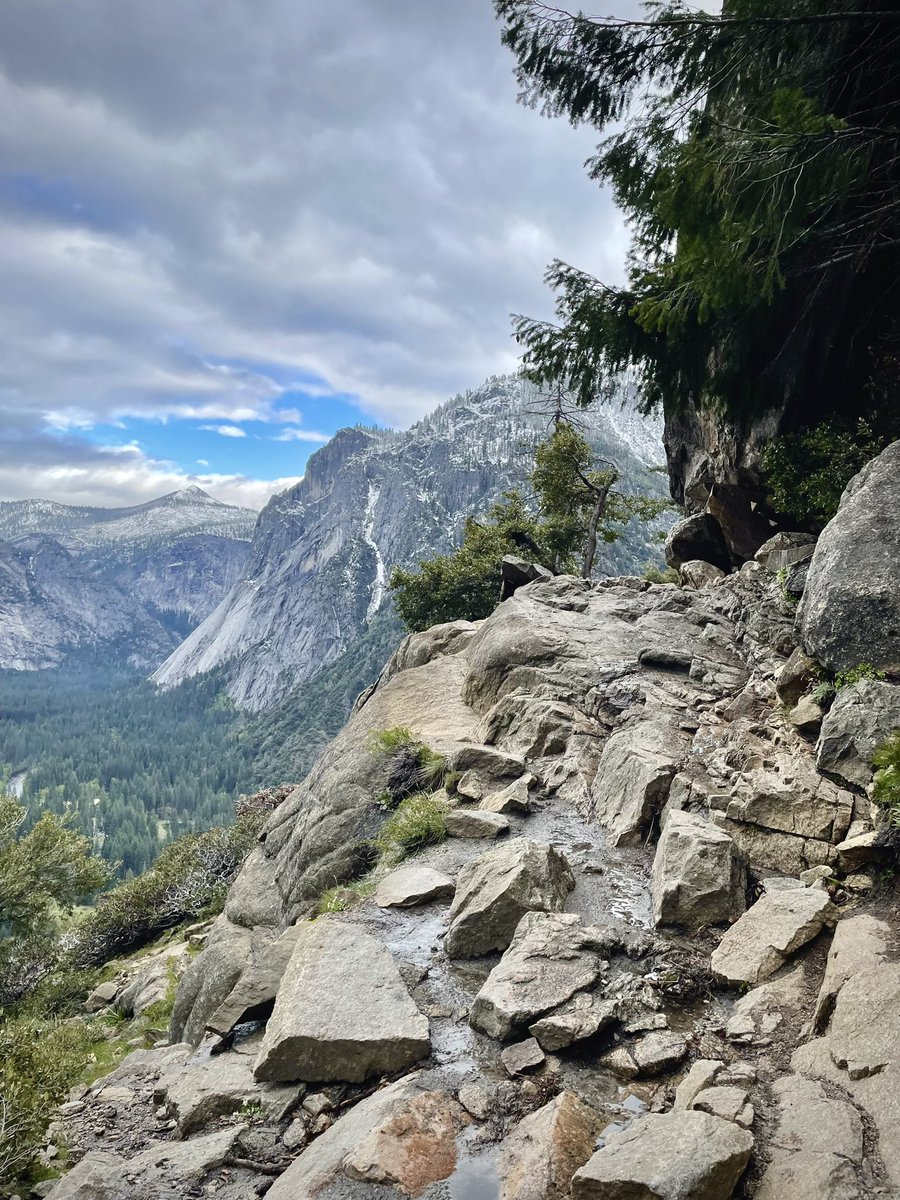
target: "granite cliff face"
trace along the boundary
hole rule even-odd
[[[225,666],[230,696],[249,710],[270,707],[295,685],[336,659],[360,634],[385,601],[388,575],[393,564],[409,565],[454,546],[467,515],[482,512],[508,488],[522,482],[548,420],[532,390],[519,379],[494,378],[475,391],[453,399],[405,433],[355,428],[341,431],[310,459],[306,475],[298,485],[273,498],[260,515],[245,576],[204,622],[153,676],[162,687],[174,686],[194,674]],[[660,476],[647,469],[663,460],[658,428],[629,408],[608,407],[584,414],[585,431],[603,455],[618,463],[627,486],[659,495],[665,491]],[[601,571],[632,570],[659,556],[656,527],[630,530],[601,560]]]
[[[179,642],[185,628],[202,620],[240,578],[248,558],[256,513],[219,502],[193,486],[139,506],[119,509],[76,507],[39,500],[0,502],[0,589],[0,667],[17,670],[43,669],[59,665],[73,651],[128,658],[141,669],[156,666]]]

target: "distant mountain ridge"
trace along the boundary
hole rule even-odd
[[[247,561],[257,513],[222,503],[193,485],[137,506],[114,508],[71,506],[41,499],[0,502],[0,668],[19,670],[44,669],[60,665],[73,651],[124,658],[147,670],[158,664],[196,623],[204,618],[238,581]]]
[[[271,499],[259,517],[245,574],[219,605],[152,676],[164,688],[211,669],[223,669],[229,694],[240,707],[255,710],[271,708],[300,683],[323,670],[352,646],[385,602],[388,573],[394,564],[409,565],[452,548],[458,541],[466,515],[482,513],[509,488],[523,483],[532,463],[535,445],[547,434],[548,416],[536,390],[520,378],[503,375],[448,401],[405,432],[357,427],[342,430],[310,458],[303,481]],[[617,462],[627,489],[665,495],[665,480],[650,468],[665,460],[659,423],[638,413],[632,395],[622,392],[623,405],[599,406],[580,415],[584,431],[600,454]],[[604,547],[600,568],[608,573],[629,572],[658,557],[657,535],[665,520],[649,526],[629,528],[620,542]]]

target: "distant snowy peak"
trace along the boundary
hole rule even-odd
[[[341,430],[309,459],[303,480],[271,499],[260,515],[243,577],[204,622],[185,640],[153,676],[165,688],[198,673],[224,667],[230,696],[242,707],[260,710],[276,703],[299,682],[315,674],[353,644],[388,598],[387,580],[394,565],[408,566],[457,546],[467,515],[485,513],[509,488],[525,485],[537,444],[547,435],[551,416],[546,398],[519,377],[499,376],[447,402],[404,432],[356,426]],[[600,456],[616,461],[627,488],[661,496],[664,481],[649,469],[664,458],[659,427],[636,412],[631,393],[623,387],[617,401],[578,414],[578,423]],[[619,544],[603,547],[600,566],[610,573],[627,573],[658,557],[660,522],[628,530]]]
[[[28,534],[42,534],[59,539],[67,548],[77,553],[115,547],[125,550],[139,550],[157,542],[204,534],[248,541],[252,536],[257,516],[255,511],[228,505],[211,496],[198,486],[193,485],[136,506],[112,508],[67,505],[41,499],[0,502],[0,538],[15,540]]]

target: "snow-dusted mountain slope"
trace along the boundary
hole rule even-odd
[[[0,572],[0,668],[39,669],[57,665],[73,650],[123,654],[144,667],[156,666],[177,644],[186,628],[208,616],[241,577],[248,559],[257,513],[221,503],[197,487],[190,487],[138,506],[114,509],[69,506],[39,499],[0,503]]]
[[[29,533],[41,533],[52,537],[74,553],[100,549],[128,551],[136,549],[145,550],[161,541],[169,543],[192,535],[201,534],[246,541],[252,536],[257,516],[255,511],[229,505],[215,499],[197,486],[191,486],[137,506],[118,508],[72,506],[40,499],[0,502],[0,539],[11,540]]]
[[[299,682],[317,673],[350,646],[385,600],[387,575],[394,564],[409,565],[456,545],[466,515],[482,512],[510,487],[521,482],[532,464],[534,446],[546,433],[548,420],[533,389],[516,377],[500,377],[451,400],[404,433],[355,427],[341,431],[309,460],[306,476],[299,484],[273,498],[260,515],[245,576],[153,676],[161,686],[173,686],[195,674],[225,666],[230,696],[240,705],[253,710],[272,706]],[[584,430],[603,455],[618,462],[626,483],[654,494],[664,494],[664,480],[647,468],[664,460],[660,428],[634,411],[611,406],[584,413]],[[659,554],[653,530],[634,530],[607,551],[606,570],[618,571],[636,568]]]
[[[38,670],[58,666],[71,651],[87,651],[130,658],[137,666],[150,667],[170,650],[176,641],[140,602],[114,584],[99,579],[57,541],[36,533],[12,542],[0,542],[0,667],[15,670]]]

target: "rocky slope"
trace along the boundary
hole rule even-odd
[[[196,1195],[199,1188],[228,1198],[266,1193],[274,1200],[501,1197],[505,1200],[662,1198],[666,1200],[847,1200],[900,1195],[900,1122],[897,1111],[900,966],[894,933],[898,902],[868,796],[872,744],[900,722],[894,676],[844,688],[829,711],[814,710],[808,649],[830,555],[864,553],[859,498],[889,520],[883,535],[900,543],[898,509],[888,510],[894,448],[850,487],[841,513],[812,555],[799,628],[780,573],[805,558],[799,539],[775,538],[736,574],[688,557],[679,587],[626,578],[594,583],[562,577],[524,585],[483,623],[441,626],[406,639],[309,776],[275,811],[198,955],[180,977],[168,1045],[134,1054],[64,1117],[77,1165],[50,1193],[54,1200]],[[429,799],[444,809],[447,838],[402,863],[371,863],[392,763],[374,748],[372,732],[403,726],[447,759],[447,791]],[[900,594],[900,555],[894,555],[890,606]],[[368,886],[328,890],[364,876]]]
[[[17,670],[42,669],[58,665],[73,651],[129,657],[138,666],[151,668],[172,651],[187,627],[203,619],[240,578],[247,562],[256,513],[218,502],[195,486],[135,507],[118,509],[75,507],[39,500],[0,502],[0,559],[0,667]]]
[[[546,434],[547,418],[534,391],[512,377],[492,379],[476,391],[457,397],[404,433],[357,428],[343,430],[309,460],[306,476],[297,486],[273,498],[260,516],[245,577],[154,676],[160,686],[173,686],[194,674],[225,666],[230,696],[240,705],[253,710],[269,707],[352,645],[385,600],[387,578],[393,564],[409,565],[454,546],[466,515],[482,512],[526,475],[536,441]],[[640,417],[631,404],[584,413],[585,431],[603,455],[618,462],[626,486],[661,496],[665,488],[660,477],[647,469],[663,459],[658,427]],[[655,536],[666,522],[628,531],[621,543],[608,548],[600,571],[632,570],[658,556]]]

